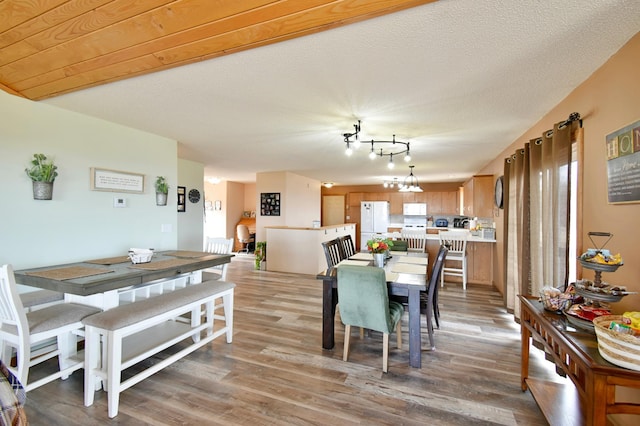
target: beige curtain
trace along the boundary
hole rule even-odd
[[[506,160],[504,164],[505,202],[505,304],[519,319],[519,306],[518,295],[538,295],[541,288],[547,285],[562,288],[567,284],[570,207],[571,146],[573,131],[579,126],[577,121],[565,122],[557,124],[540,138],[532,140]]]

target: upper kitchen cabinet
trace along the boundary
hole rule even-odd
[[[425,192],[426,196],[427,210],[429,215],[445,213],[442,210],[442,192]]]
[[[390,215],[403,215],[403,206],[404,202],[403,197],[403,193],[397,192],[398,191],[389,193],[390,211]]]
[[[481,217],[493,217],[493,176],[489,175],[483,175],[473,177],[463,184],[463,206],[461,214],[466,216]]]
[[[458,195],[458,191],[435,191],[431,192],[426,192],[426,200],[428,207],[428,215],[439,214],[443,214],[450,215],[457,214],[459,210]]]
[[[449,191],[447,192],[442,192],[441,201],[441,213],[446,214],[453,214],[459,212],[459,196],[457,191]]]
[[[360,207],[360,203],[365,200],[364,199],[364,193],[358,192],[350,192],[348,196],[348,205],[352,207]]]

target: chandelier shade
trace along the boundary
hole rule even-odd
[[[423,190],[420,186],[417,178],[414,176],[413,171],[414,166],[412,165],[408,167],[410,167],[410,174],[405,178],[403,182],[400,186],[399,192],[423,192]]]

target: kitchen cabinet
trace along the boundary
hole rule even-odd
[[[427,210],[429,215],[434,215],[443,213],[442,208],[442,192],[427,192],[426,195]]]
[[[467,243],[468,262],[467,266],[468,282],[478,283],[479,284],[493,284],[493,262],[492,249],[494,245],[493,243],[476,242]]]
[[[449,191],[447,192],[443,192],[441,198],[441,213],[448,214],[456,214],[459,210],[459,200],[458,191]]]
[[[425,192],[426,202],[428,206],[428,215],[437,215],[441,214],[448,215],[452,215],[457,214],[459,210],[458,195],[458,191],[434,191],[430,192]]]
[[[389,193],[390,211],[390,215],[403,215],[403,203],[404,205],[403,197],[403,193],[397,192]]]
[[[365,193],[350,192],[348,198],[348,205],[352,207],[359,207],[361,202],[365,200],[363,198],[364,194]]]
[[[488,218],[493,217],[493,176],[489,175],[484,175],[473,177],[463,184],[463,206],[461,214],[467,216]]]

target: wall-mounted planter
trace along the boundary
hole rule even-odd
[[[32,181],[33,187],[33,196],[34,200],[52,200],[53,186],[53,182]]]
[[[156,202],[157,206],[166,206],[167,204],[167,199],[168,195],[167,193],[157,192],[156,193]]]

